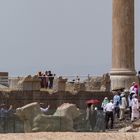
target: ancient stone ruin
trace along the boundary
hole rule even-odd
[[[72,93],[72,94],[76,94],[81,91],[110,91],[110,89],[111,83],[109,74],[108,73],[101,76],[95,76],[89,77],[86,79],[82,81],[76,82],[72,82],[68,81],[68,79],[61,76],[57,78],[54,79],[53,89],[52,87],[51,92],[51,93],[64,91],[68,91]],[[1,85],[0,88],[2,90],[9,89],[10,92],[10,90],[19,91],[40,91],[41,89],[40,80],[37,75],[33,76],[29,75],[25,77],[10,78],[8,83],[10,84],[7,86]],[[50,91],[49,89],[48,91]],[[46,89],[45,90],[46,92]]]
[[[107,74],[109,73],[105,74],[102,76],[88,77],[88,79],[83,80],[85,81],[79,82],[67,82],[66,85],[66,91],[69,91],[75,94],[80,91],[110,91],[110,89],[111,83],[109,74]]]
[[[9,87],[11,89],[16,90],[29,91],[33,91],[40,90],[41,86],[40,85],[40,78],[39,80],[38,76],[35,75],[35,76],[28,75],[28,76],[22,78],[18,77],[14,79],[10,79],[9,84],[10,82]]]
[[[79,116],[80,114],[80,112],[78,108],[73,104],[65,103],[58,107],[56,111],[53,115],[47,115],[43,114],[40,109],[40,105],[36,102],[34,102],[26,105],[20,108],[17,108],[16,111],[17,117],[18,115],[20,119],[23,120],[24,124],[24,131],[27,132],[35,132],[52,131],[74,131],[73,125],[73,120]]]

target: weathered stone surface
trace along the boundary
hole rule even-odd
[[[22,78],[21,77],[18,77],[14,78],[9,78],[9,88],[13,90],[19,89],[18,88],[18,82],[22,80]]]
[[[103,91],[110,91],[110,77],[108,73],[102,76],[92,77],[90,77],[84,81],[72,82],[67,82],[67,79],[62,77],[56,78],[55,77],[53,87],[50,91],[50,89],[41,89],[40,84],[40,78],[39,80],[38,76],[33,76],[29,75],[25,77],[20,77],[14,78],[9,79],[9,89],[12,90],[32,91],[40,90],[43,91],[49,91],[49,93],[65,91],[68,91],[72,93],[72,94],[76,94],[81,91],[98,91],[96,90]]]
[[[90,77],[86,80],[85,81],[86,84],[85,84],[87,92],[88,91],[92,91],[96,90],[105,91],[110,91],[111,82],[110,77],[108,73],[104,74],[103,76],[91,77]]]
[[[18,81],[17,85],[17,89],[22,90],[29,91],[27,90],[31,91],[40,90],[41,86],[40,85],[40,78],[39,80],[38,76],[33,76],[33,78],[30,74],[29,76],[23,78],[19,81]]]
[[[111,87],[112,89],[116,87],[117,86],[122,86],[126,88],[127,89],[129,88],[132,82],[136,80],[136,75],[134,57],[134,0],[113,0],[112,5],[112,49],[112,68],[110,73],[111,77]]]
[[[100,90],[103,91],[110,91],[111,86],[111,82],[110,77],[108,73],[107,73],[102,76]]]
[[[123,128],[118,131],[120,132],[133,132],[133,130],[132,126],[128,126],[128,127]]]
[[[55,78],[54,83],[53,90],[56,91],[65,91],[66,89],[66,85],[67,79],[62,79],[64,78],[60,77],[56,79]]]
[[[131,125],[127,127],[125,127],[119,130],[119,132],[140,132],[140,120],[138,120],[134,122],[133,121],[132,125]]]
[[[24,130],[25,132],[29,132],[36,131],[34,132],[45,131],[73,131],[73,120],[80,115],[80,112],[74,104],[68,104],[70,103],[64,104],[63,104],[59,107],[58,108],[54,114],[55,115],[45,115],[41,112],[39,104],[36,102],[34,103],[32,103],[17,109],[16,112],[16,113],[24,122]]]
[[[66,91],[68,91],[72,93],[72,94],[76,94],[81,91],[86,91],[85,83],[69,83],[69,81],[66,85]]]
[[[139,128],[140,128],[140,120],[135,121],[137,122],[133,122],[132,127],[134,128],[132,129]]]
[[[16,111],[16,115],[19,116],[20,119],[24,121],[24,131],[27,132],[32,132],[33,124],[33,122],[34,118],[38,115],[43,114],[40,109],[40,105],[36,102],[30,104],[28,104],[20,108],[17,108]]]
[[[98,77],[91,77],[85,81],[86,85],[86,90],[91,91],[96,90],[100,90],[101,83],[102,77],[100,76],[96,76]]]
[[[73,119],[72,120],[76,118],[80,115],[80,111],[79,110],[76,106],[76,105],[68,103],[65,103],[63,104],[57,108],[56,113],[55,111],[54,116],[61,116],[59,117],[63,116],[69,119]]]

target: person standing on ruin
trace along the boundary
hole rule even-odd
[[[138,75],[139,87],[140,85],[140,71],[138,71]]]
[[[0,125],[3,130],[3,132],[6,132],[7,130],[7,125],[8,127],[7,121],[8,117],[8,113],[12,110],[13,106],[11,104],[10,106],[7,110],[7,108],[6,104],[1,104],[0,107]]]
[[[38,77],[40,80],[40,84],[41,88],[44,88],[43,75],[41,71],[39,71],[37,75],[38,75]]]
[[[134,87],[136,83],[137,82],[132,82],[131,86],[129,90],[129,91],[131,95],[132,90],[133,91],[136,93],[134,89],[136,87]]]
[[[134,90],[138,97],[138,84],[135,83],[134,87],[133,91]]]
[[[76,80],[75,81],[76,83],[80,83],[80,77],[78,76],[76,76]]]
[[[132,98],[132,110],[131,121],[134,121],[134,119],[139,119],[139,114],[140,116],[139,111],[139,103],[137,97],[137,95],[135,93]]]
[[[89,128],[92,132],[93,131],[96,123],[96,120],[97,110],[96,110],[94,105],[92,104],[87,104],[86,115],[87,127],[91,127]]]
[[[102,103],[101,107],[105,113],[105,108],[106,106],[109,102],[108,97],[105,97]]]
[[[52,71],[48,71],[49,83],[49,88],[52,89],[53,88],[53,84],[54,76],[51,72]]]
[[[111,120],[111,124],[110,128],[113,129],[114,121],[114,107],[113,100],[110,100],[109,104],[108,102],[105,108],[106,114],[105,120],[106,128],[107,129],[109,129],[109,125],[108,127],[110,118]]]
[[[49,79],[48,75],[48,71],[46,71],[45,74],[45,88],[48,88],[48,83]]]
[[[90,121],[91,123],[92,119],[91,115],[92,117],[91,113],[92,115],[91,111],[92,113],[91,106],[93,104],[87,104],[86,113],[86,117],[87,127],[90,127],[91,130],[91,126]]]
[[[119,106],[120,110],[120,118],[118,119],[123,120],[125,118],[124,114],[127,107],[127,103],[124,91],[120,96],[120,102]]]
[[[138,96],[140,96],[140,70],[138,73]]]
[[[118,115],[117,116],[119,119],[120,110],[119,106],[120,100],[120,92],[119,91],[115,91],[115,94],[113,98],[114,110],[114,115]]]
[[[131,119],[132,109],[132,98],[135,93],[135,91],[132,91],[128,96],[128,101],[129,109],[130,117]]]

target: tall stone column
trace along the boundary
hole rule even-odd
[[[134,57],[134,0],[113,0],[112,7],[113,7],[112,12],[113,10],[112,17],[112,68],[110,73],[111,83],[111,88],[113,89],[117,87],[124,87],[128,89],[130,86],[132,82],[136,80],[136,75]]]

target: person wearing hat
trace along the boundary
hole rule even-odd
[[[135,93],[132,98],[132,108],[131,121],[134,121],[134,119],[139,119],[139,103],[137,97],[137,95]]]
[[[119,105],[120,111],[120,118],[118,119],[123,120],[124,119],[124,115],[127,105],[126,96],[125,98],[125,93],[123,91],[120,96],[120,101]]]
[[[133,92],[132,90],[128,96],[128,103],[130,116],[131,119],[132,109],[132,98],[135,93],[134,89]]]
[[[108,97],[105,97],[102,103],[101,107],[105,113],[105,108],[107,104],[108,103],[109,103]]]

